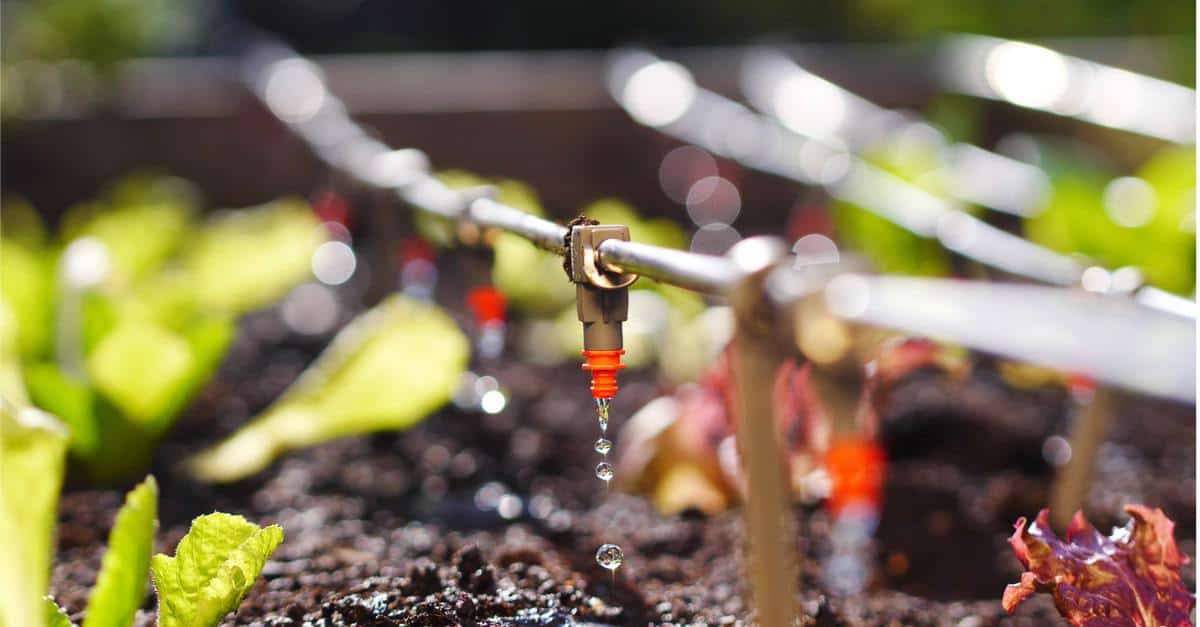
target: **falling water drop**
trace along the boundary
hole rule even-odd
[[[610,399],[606,398],[597,398],[596,400],[598,420],[602,433],[605,433],[607,429],[609,418]]]
[[[603,544],[598,549],[596,555],[596,560],[599,565],[606,569],[613,571],[620,567],[623,561],[623,553],[621,548],[614,544]]]
[[[613,466],[607,462],[600,462],[596,467],[596,476],[601,479],[607,482],[613,478],[614,474]]]
[[[612,448],[613,444],[610,440],[602,437],[596,440],[594,444],[594,451],[603,455],[607,455]]]

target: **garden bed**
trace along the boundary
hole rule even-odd
[[[495,374],[511,394],[508,406],[496,416],[445,408],[411,431],[345,439],[289,455],[255,478],[226,487],[195,483],[177,467],[178,460],[221,438],[273,400],[318,352],[326,339],[291,335],[271,310],[244,318],[239,337],[220,371],[157,452],[154,471],[161,486],[159,550],[174,548],[193,517],[215,510],[244,514],[258,524],[279,523],[288,534],[245,601],[225,624],[293,625],[616,624],[680,623],[729,624],[750,619],[743,595],[741,521],[736,510],[712,518],[693,512],[663,518],[643,499],[605,490],[592,474],[593,409],[584,374],[567,367],[535,367],[510,356],[478,372]],[[1052,471],[1040,452],[1046,436],[1064,432],[1065,396],[1057,391],[1014,392],[981,359],[966,383],[921,370],[899,384],[885,418],[884,440],[891,460],[875,554],[878,567],[869,592],[851,599],[832,599],[821,590],[818,561],[828,537],[829,520],[821,508],[796,508],[804,567],[800,606],[812,625],[925,625],[1060,624],[1049,597],[1031,598],[1010,619],[999,606],[1003,586],[1018,579],[1021,568],[1005,542],[1018,515],[1032,516],[1047,500]],[[1122,405],[1110,443],[1102,448],[1088,513],[1099,528],[1122,521],[1123,499],[1161,507],[1176,521],[1182,551],[1195,557],[1195,426],[1191,407],[1133,398]],[[124,491],[67,486],[61,506],[57,556],[50,593],[77,619],[99,568],[105,538]],[[648,373],[629,372],[612,407],[615,427],[660,391]],[[613,576],[595,564],[595,547],[610,540],[625,547],[625,564]],[[150,596],[137,624],[151,625],[155,600]],[[1183,576],[1189,589],[1195,585],[1194,565],[1187,565]]]

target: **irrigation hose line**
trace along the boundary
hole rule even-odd
[[[395,194],[398,200],[434,216],[512,232],[549,251],[562,256],[566,227],[494,200],[491,186],[452,190],[429,172],[428,158],[418,149],[393,150],[372,137],[348,117],[345,107],[329,92],[317,66],[278,45],[266,55],[251,53],[250,61],[259,60],[244,75],[245,83],[276,117],[307,142],[316,155],[334,171],[371,188]],[[1150,394],[1194,402],[1195,386],[1180,384],[1180,377],[1164,376],[1159,381],[1121,365],[1129,362],[1113,358],[1123,351],[1150,359],[1149,347],[1163,349],[1162,339],[1174,346],[1195,344],[1194,326],[1182,330],[1182,319],[1116,299],[1089,298],[1051,287],[1013,286],[1001,294],[1022,290],[1019,302],[1027,305],[1039,298],[1050,306],[1066,299],[1085,299],[1088,315],[1077,307],[1071,313],[1081,319],[1105,319],[1125,329],[1117,335],[1096,323],[1072,345],[1045,335],[1039,351],[1022,342],[1021,355],[994,337],[996,333],[971,333],[969,320],[991,308],[972,292],[978,305],[974,312],[948,318],[936,325],[928,324],[929,311],[918,311],[922,304],[951,307],[958,294],[950,287],[982,289],[986,286],[970,282],[952,283],[895,277],[858,278],[874,287],[871,306],[860,311],[832,312],[840,317],[912,333],[923,333],[978,349],[1063,368],[1089,370],[1095,365],[1071,358],[1070,349],[1086,339],[1123,338],[1122,342],[1100,342],[1108,346],[1105,362],[1116,365],[1094,373],[1098,378]],[[606,240],[597,247],[600,265],[617,272],[632,272],[685,289],[724,296],[762,266],[765,239],[782,244],[773,238],[750,238],[724,256],[705,255],[629,241]],[[783,307],[818,291],[825,291],[825,281],[814,282],[796,274],[796,257],[775,258],[777,280],[766,286],[764,297]],[[1195,364],[1174,359],[1169,351],[1162,364],[1194,382]],[[1037,335],[1062,322],[1047,324],[1034,312],[1026,312],[1024,330]],[[302,101],[280,101],[272,85],[283,81],[287,96],[300,92]],[[996,330],[1008,329],[1003,319],[996,319]],[[922,293],[915,303],[903,294]],[[1050,359],[1045,358],[1046,346],[1054,349]]]
[[[921,237],[934,239],[948,250],[1004,272],[1043,283],[1069,287],[1081,285],[1089,267],[1070,255],[1061,254],[998,228],[962,210],[964,199],[950,200],[928,192],[867,162],[853,151],[817,137],[804,135],[787,128],[773,117],[753,111],[739,103],[694,84],[686,68],[639,48],[615,52],[609,68],[609,89],[613,97],[638,123],[754,169],[806,185],[820,185],[833,197],[855,204]],[[651,67],[672,68],[678,98],[672,104],[671,115],[652,119],[633,111],[625,95],[632,78]],[[1197,314],[1195,302],[1143,285],[1131,292],[1134,300],[1151,308],[1195,321]],[[843,156],[847,161],[843,174],[826,180],[827,172],[818,173],[794,156],[808,154],[811,160],[821,156]],[[758,138],[760,147],[753,150],[743,140],[734,141],[734,134]],[[664,75],[656,84],[671,84]]]
[[[428,159],[419,150],[394,151],[372,137],[349,117],[344,106],[329,90],[317,66],[278,43],[271,43],[251,50],[243,76],[243,81],[271,112],[309,145],[316,155],[333,170],[364,185],[393,193],[407,205],[436,216],[501,229],[521,236],[541,248],[561,255],[568,228],[496,201],[489,186],[454,190],[428,172]],[[722,296],[744,275],[730,259],[610,239],[599,246],[600,263],[612,269],[630,271],[683,288]]]

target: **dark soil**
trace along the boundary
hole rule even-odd
[[[242,513],[259,524],[280,523],[287,536],[229,625],[387,625],[738,624],[752,619],[743,600],[738,512],[712,517],[691,513],[664,518],[638,497],[605,492],[592,474],[596,428],[583,374],[567,367],[539,368],[512,360],[478,371],[496,375],[512,395],[508,407],[496,416],[447,408],[409,432],[346,439],[287,456],[255,478],[228,487],[195,484],[176,468],[178,460],[226,434],[270,401],[295,377],[324,341],[289,336],[270,311],[250,317],[225,366],[158,451],[155,472],[161,486],[159,550],[171,553],[192,517],[215,510]],[[804,565],[799,594],[807,625],[1025,625],[1062,623],[1047,597],[1030,600],[1009,618],[998,603],[1005,584],[1018,580],[1019,567],[1005,541],[1017,516],[1032,516],[1046,501],[1051,472],[1040,451],[1046,437],[1063,432],[1066,400],[1060,391],[1016,392],[1002,385],[985,362],[965,384],[920,371],[900,384],[886,418],[885,441],[892,462],[875,550],[877,567],[869,593],[846,599],[832,598],[821,589],[819,564],[830,522],[820,508],[797,508]],[[1130,501],[1163,507],[1175,521],[1183,550],[1195,557],[1195,426],[1192,408],[1132,397],[1124,403],[1111,442],[1103,448],[1088,512],[1098,526],[1121,522],[1120,505]],[[52,594],[77,620],[81,616],[124,485],[112,489],[68,487],[62,503]],[[660,391],[644,373],[626,374],[613,409],[615,425]],[[625,564],[613,577],[593,561],[597,545],[612,541],[624,547]],[[489,504],[505,494],[520,500],[502,516]],[[155,601],[151,590],[138,624],[152,625]],[[1187,567],[1186,584],[1194,587],[1194,567]]]

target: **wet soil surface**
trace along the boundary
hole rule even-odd
[[[743,599],[741,523],[735,511],[711,518],[692,512],[665,518],[639,497],[606,492],[592,474],[597,426],[583,375],[569,367],[534,367],[511,358],[476,371],[495,375],[512,396],[506,408],[495,416],[448,407],[409,432],[345,439],[287,456],[256,477],[228,487],[197,484],[178,471],[177,461],[226,434],[272,400],[319,350],[323,340],[288,335],[269,311],[250,317],[222,370],[159,449],[154,470],[161,486],[159,550],[172,553],[192,517],[216,510],[243,514],[259,524],[280,523],[287,537],[228,625],[394,625],[737,624],[753,620]],[[918,372],[901,383],[886,415],[884,440],[891,460],[882,517],[873,552],[876,566],[868,593],[841,599],[825,593],[819,571],[831,524],[821,508],[797,508],[800,547],[805,559],[798,594],[806,625],[1017,625],[1062,624],[1047,596],[1029,600],[1010,618],[999,606],[1004,585],[1017,580],[1020,568],[1005,541],[1017,516],[1032,516],[1046,501],[1052,470],[1042,457],[1045,438],[1065,432],[1067,400],[1060,391],[1012,391],[982,362],[967,382],[955,382],[935,373]],[[1183,550],[1195,557],[1195,435],[1192,408],[1133,397],[1122,403],[1114,434],[1101,452],[1088,512],[1099,528],[1123,522],[1119,507],[1128,501],[1163,507],[1175,521]],[[127,485],[107,490],[68,486],[62,503],[52,594],[78,620],[98,568],[109,528]],[[628,373],[612,410],[614,427],[660,391],[646,374]],[[625,563],[614,575],[595,565],[595,549],[606,541],[624,548]],[[153,625],[155,601],[150,589],[138,624]],[[1194,587],[1194,566],[1188,566],[1184,583]]]

